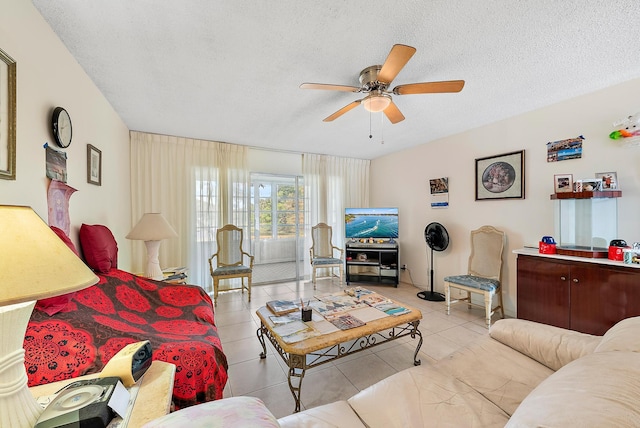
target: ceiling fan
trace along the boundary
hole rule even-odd
[[[460,92],[464,86],[464,80],[443,81],[405,84],[396,86],[392,91],[388,89],[393,80],[417,50],[413,47],[396,43],[392,48],[383,65],[376,65],[368,67],[361,71],[359,77],[360,87],[344,85],[313,83],[304,83],[299,86],[303,89],[316,89],[367,93],[367,97],[354,101],[327,117],[322,121],[329,122],[334,120],[361,104],[369,111],[374,112],[382,111],[393,124],[400,122],[405,118],[393,101],[392,95],[401,95],[435,93],[445,93]]]

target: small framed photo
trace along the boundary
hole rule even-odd
[[[602,180],[599,178],[595,179],[583,179],[581,180],[582,186],[582,191],[600,191],[602,188]]]
[[[596,173],[596,178],[602,180],[602,190],[618,190],[617,172],[604,172],[602,173]]]
[[[555,174],[554,177],[554,185],[555,193],[573,192],[573,179],[572,174]]]
[[[101,186],[102,159],[102,155],[101,151],[92,145],[87,143],[87,182],[96,185]]]

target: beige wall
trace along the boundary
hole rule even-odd
[[[441,222],[449,231],[451,242],[448,250],[434,255],[435,291],[443,291],[442,277],[467,271],[469,231],[487,223],[504,230],[507,236],[504,297],[507,314],[514,316],[516,308],[516,259],[512,251],[526,244],[536,245],[542,235],[554,235],[554,203],[549,197],[554,191],[553,174],[571,173],[575,179],[593,177],[596,172],[616,171],[623,195],[618,201],[618,236],[628,242],[640,241],[638,214],[640,207],[640,147],[624,148],[608,137],[613,122],[640,111],[640,103],[637,96],[640,92],[640,78],[632,81],[464,133],[459,134],[374,160],[372,164],[371,199],[373,206],[398,206],[400,211],[401,263],[407,264],[415,284],[424,289],[428,287],[429,266],[423,228],[431,221]],[[522,200],[475,201],[474,181],[475,159],[525,149],[526,198]],[[546,163],[546,143],[580,135],[585,137],[582,159]],[[448,209],[430,209],[429,178],[449,177],[450,192]],[[403,273],[402,280],[410,283],[410,275]]]
[[[50,128],[50,117],[54,106],[64,106],[70,114],[73,125],[73,141],[67,150],[68,185],[78,190],[70,198],[71,237],[77,243],[78,229],[82,223],[108,225],[113,232],[119,245],[119,266],[127,270],[130,264],[131,244],[124,237],[131,227],[131,218],[128,129],[103,96],[29,1],[21,0],[3,0],[0,15],[0,47],[17,62],[17,179],[13,181],[0,180],[0,204],[29,205],[46,221],[47,217],[47,192],[48,180],[45,174],[45,142],[53,143]],[[102,187],[88,184],[86,178],[86,146],[89,142],[103,152]]]

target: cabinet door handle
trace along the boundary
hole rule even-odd
[[[574,279],[572,280],[574,283],[578,283],[580,281],[576,278],[572,278]]]
[[[565,276],[561,276],[560,278],[562,281],[566,280],[566,277]]]

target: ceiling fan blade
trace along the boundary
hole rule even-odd
[[[415,94],[438,93],[446,93],[459,92],[463,89],[465,82],[464,80],[453,80],[451,81],[430,82],[420,83],[416,83],[396,86],[393,90],[393,93],[397,95]]]
[[[392,102],[387,107],[384,111],[385,114],[392,124],[394,124],[404,120],[405,118],[396,105]]]
[[[310,89],[331,90],[351,92],[359,92],[361,88],[352,86],[344,85],[325,84],[313,83],[304,83],[300,85],[300,89]]]
[[[379,73],[378,74],[378,81],[389,84],[393,80],[406,64],[416,51],[413,47],[400,44],[396,44],[392,48]]]
[[[356,107],[360,104],[362,100],[356,100],[344,107],[334,113],[323,120],[325,122],[329,122],[334,120]]]

